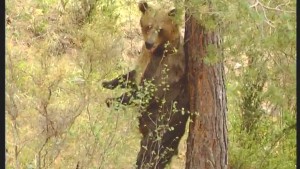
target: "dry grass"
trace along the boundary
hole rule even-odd
[[[81,168],[93,168],[97,167],[108,168],[133,168],[139,147],[140,135],[137,128],[136,111],[132,108],[116,111],[105,107],[104,99],[114,95],[118,95],[121,91],[108,91],[103,89],[100,84],[104,77],[108,79],[118,74],[129,70],[138,55],[142,41],[139,25],[139,13],[136,8],[135,2],[131,1],[126,8],[118,8],[122,14],[116,24],[120,27],[113,33],[108,31],[115,25],[109,25],[109,21],[101,17],[93,19],[90,24],[78,24],[72,12],[74,2],[70,1],[66,6],[66,10],[63,10],[60,1],[51,0],[45,1],[27,1],[12,0],[7,3],[7,21],[9,21],[6,26],[7,62],[6,70],[7,74],[6,85],[6,126],[7,168],[38,168],[39,164],[43,168],[73,168],[77,165]],[[180,145],[180,151],[178,156],[174,158],[169,168],[175,169],[184,168],[185,138]]]

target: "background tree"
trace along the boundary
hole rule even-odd
[[[294,1],[272,1],[272,3],[263,0],[249,1],[229,1],[209,1],[210,9],[203,1],[203,4],[197,1],[186,1],[187,8],[193,7],[197,6],[198,10],[193,10],[192,13],[198,21],[200,20],[207,30],[215,30],[216,24],[221,28],[222,46],[224,58],[228,104],[228,134],[230,143],[229,150],[229,165],[233,168],[279,168],[294,168],[296,156],[295,127],[296,97],[295,93],[296,73],[295,55],[296,47],[295,24],[296,26],[295,9],[296,6]],[[212,45],[207,46],[208,56],[205,60],[209,62],[215,62],[217,59],[216,51]],[[187,23],[190,18],[186,18]]]
[[[208,168],[223,169],[227,168],[227,153],[228,149],[227,128],[227,120],[226,115],[227,109],[223,60],[220,49],[220,35],[217,27],[213,28],[206,28],[205,21],[212,18],[201,19],[194,16],[203,11],[194,11],[200,7],[209,9],[209,4],[195,4],[187,2],[188,6],[185,17],[186,21],[185,32],[185,47],[186,57],[188,57],[188,72],[189,86],[191,119],[187,144],[186,168]],[[209,61],[211,56],[217,59],[213,61]]]

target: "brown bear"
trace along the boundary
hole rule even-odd
[[[143,37],[145,42],[136,69],[128,73],[108,82],[103,82],[103,87],[113,89],[119,85],[122,87],[131,86],[132,90],[117,98],[108,99],[108,106],[113,99],[124,104],[131,104],[132,98],[142,99],[144,104],[140,106],[139,127],[142,137],[140,149],[136,164],[138,169],[150,168],[154,169],[162,169],[170,162],[173,155],[177,154],[179,142],[184,133],[186,124],[188,117],[188,99],[186,67],[186,62],[181,41],[179,26],[175,21],[176,9],[168,11],[162,8],[157,9],[149,6],[146,2],[139,2],[139,8],[142,13],[140,21]],[[138,98],[138,92],[143,92],[143,90],[149,90],[149,84],[152,84],[151,93],[145,98]]]

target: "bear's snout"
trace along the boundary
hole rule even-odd
[[[146,41],[145,44],[146,48],[149,50],[153,47],[154,43],[150,41]]]

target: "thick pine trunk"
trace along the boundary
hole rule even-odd
[[[185,35],[185,53],[188,60],[188,73],[190,100],[190,110],[192,114],[191,118],[192,122],[190,123],[187,147],[186,165],[186,169],[227,169],[227,151],[228,147],[227,128],[227,121],[226,114],[227,110],[226,101],[226,96],[224,78],[224,68],[222,59],[217,63],[210,65],[204,63],[204,57],[206,57],[206,49],[207,45],[215,45],[219,48],[220,39],[218,32],[209,32],[191,16],[187,12],[186,16]]]

